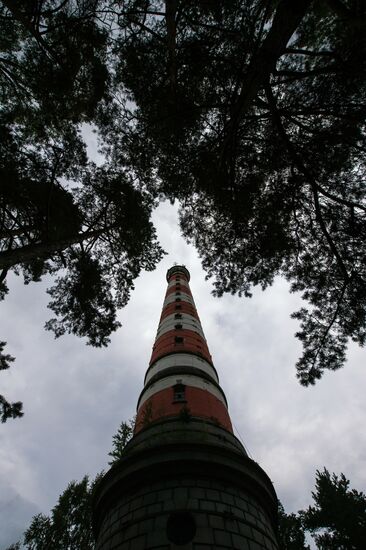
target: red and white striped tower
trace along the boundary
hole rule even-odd
[[[219,384],[218,376],[213,364],[189,285],[190,276],[186,267],[177,265],[168,270],[167,275],[168,284],[159,325],[148,369],[145,378],[145,385],[138,402],[135,434],[147,424],[158,419],[178,417],[182,412],[182,407],[192,416],[214,422],[232,432],[232,428],[225,395]]]
[[[243,446],[233,433],[225,396],[220,386],[189,286],[190,274],[183,265],[174,265],[167,273],[168,284],[157,334],[143,389],[138,400],[135,434],[125,448],[123,456],[103,477],[96,490],[93,509],[93,524],[97,542],[95,550],[278,550],[276,537],[277,499],[271,481],[258,464],[249,458]]]

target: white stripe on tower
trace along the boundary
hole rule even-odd
[[[199,375],[183,374],[176,376],[178,375],[167,376],[161,379],[150,387],[147,387],[140,397],[137,410],[142,406],[149,397],[165,389],[173,387],[177,382],[177,378],[181,384],[188,386],[197,388],[208,391],[223,403],[227,407],[226,399],[222,390],[217,386],[205,379],[202,379]]]
[[[160,322],[156,337],[159,337],[166,332],[170,330],[178,330],[178,328],[185,330],[191,330],[196,332],[205,338],[200,322],[195,318],[191,315],[185,313],[181,313],[177,319],[176,316],[178,314],[173,314],[166,317]]]
[[[191,296],[184,292],[179,292],[181,293],[177,295],[176,293],[170,294],[166,297],[163,304],[163,308],[165,308],[168,304],[176,302],[181,302],[183,301],[188,303],[195,307],[195,304],[193,299]]]
[[[167,370],[167,369],[177,367],[184,369],[185,367],[198,369],[212,378],[217,383],[219,383],[219,379],[216,371],[212,365],[204,359],[195,355],[186,353],[176,353],[163,357],[151,365],[146,374],[145,381],[145,385],[157,374]]]

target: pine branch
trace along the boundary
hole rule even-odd
[[[233,107],[230,119],[224,128],[224,136],[223,150],[226,150],[244,113],[248,110],[257,94],[275,68],[276,62],[283,53],[286,47],[288,42],[305,15],[311,3],[311,0],[281,0],[276,10],[271,27],[263,43],[253,57],[249,65],[248,70],[236,103]]]
[[[326,239],[331,250],[337,261],[339,267],[346,281],[348,281],[350,277],[342,257],[337,248],[327,228],[323,218],[319,201],[319,191],[318,186],[313,176],[303,162],[300,156],[296,150],[285,130],[282,123],[281,117],[277,110],[274,96],[270,85],[268,82],[265,87],[266,96],[273,116],[273,120],[278,130],[281,137],[284,142],[291,157],[294,163],[298,168],[301,173],[305,176],[309,183],[312,190],[316,216],[319,226]]]

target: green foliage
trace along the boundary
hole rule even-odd
[[[306,543],[305,536],[305,532],[300,516],[293,513],[287,515],[285,512],[282,504],[278,501],[278,539],[280,550],[310,550],[310,547]]]
[[[16,542],[18,543],[11,544],[6,550],[21,550],[21,544],[20,542]]]
[[[366,533],[366,494],[350,488],[350,482],[341,472],[340,477],[333,473],[332,476],[326,468],[316,472],[316,481],[315,490],[312,494],[315,505],[300,513],[304,528],[311,532],[320,550],[361,550],[365,547]]]
[[[54,545],[53,527],[51,518],[42,514],[37,514],[39,515],[34,516],[31,523],[29,527],[24,534],[24,544],[27,550],[45,550],[48,548],[52,548],[53,543]]]
[[[23,416],[22,407],[22,403],[20,402],[9,403],[4,396],[0,395],[0,417],[2,423],[6,422],[8,418],[18,418]],[[10,367],[10,363],[14,361],[14,359],[11,355],[3,353],[6,342],[0,342],[0,371],[8,369]]]
[[[87,43],[94,40],[94,34],[78,28],[68,10],[73,4],[63,3],[65,12],[57,32],[73,29],[79,33],[77,40],[84,40],[82,47],[77,44],[65,48],[65,54],[78,57],[79,72],[84,73],[78,90],[60,90],[50,78],[37,82],[50,101],[61,101],[57,94],[70,92],[70,105],[43,105],[36,100],[29,104],[20,118],[21,106],[27,94],[21,86],[15,100],[12,93],[0,114],[1,134],[0,174],[1,216],[0,267],[3,271],[2,284],[9,270],[23,271],[25,282],[37,281],[46,273],[55,274],[66,269],[66,273],[56,279],[56,286],[49,291],[53,299],[49,307],[60,317],[50,321],[46,326],[58,335],[69,332],[88,337],[92,345],[106,345],[109,335],[120,325],[116,321],[116,310],[126,304],[135,279],[142,269],[153,269],[163,253],[156,241],[155,231],[150,221],[153,200],[136,189],[129,175],[115,170],[107,163],[99,167],[88,161],[80,124],[87,114],[72,102],[83,95],[88,72],[83,54],[102,56],[101,48],[106,44],[104,38],[95,45]],[[45,53],[43,48],[30,32],[34,63],[39,62]],[[24,14],[16,10],[12,15],[19,23],[19,33],[24,32]],[[73,72],[70,77],[70,85],[78,86]],[[90,103],[85,98],[80,102],[88,111]],[[73,62],[63,56],[62,66]],[[80,14],[80,25],[89,25]],[[53,29],[45,34],[52,41]],[[23,53],[26,42],[17,45]],[[43,3],[44,10],[48,14],[48,3]],[[70,40],[73,35],[67,34],[63,39]],[[115,294],[112,300],[111,289]]]
[[[127,444],[133,436],[135,425],[136,418],[132,418],[126,422],[121,422],[121,423],[117,432],[113,437],[112,442],[112,450],[108,454],[112,459],[109,463],[110,466],[118,462],[123,455]]]
[[[119,29],[116,33],[116,73],[110,84],[116,95],[99,120],[101,132],[109,137],[109,151],[117,163],[129,163],[142,182],[153,194],[181,200],[181,225],[184,236],[196,245],[208,277],[213,277],[216,296],[229,292],[250,297],[253,286],[267,287],[278,274],[288,279],[292,292],[300,292],[307,305],[293,316],[301,322],[298,336],[305,350],[296,366],[301,384],[314,384],[326,369],[335,370],[345,363],[347,342],[351,339],[363,346],[366,334],[366,266],[365,139],[364,124],[366,43],[364,38],[366,5],[356,0],[345,3],[283,0],[279,2],[167,2],[166,15],[160,13],[159,2],[150,2],[143,7],[139,1],[129,0],[120,12]],[[122,133],[120,121],[127,111],[130,115]],[[121,91],[126,88],[130,102],[121,102]]]
[[[107,345],[110,332],[121,326],[116,320],[116,308],[108,285],[102,275],[102,268],[99,262],[82,252],[70,264],[68,274],[57,281],[56,286],[48,291],[52,298],[49,306],[58,316],[60,320],[52,319],[46,323],[46,328],[54,331],[56,338],[67,332],[71,332],[80,336],[88,336],[90,344],[96,346]]]
[[[1,0],[0,5],[0,248],[0,292],[4,294],[7,271],[23,272],[26,283],[39,280],[46,273],[56,277],[50,307],[57,316],[45,325],[59,336],[67,331],[87,338],[90,345],[105,345],[118,325],[115,312],[127,302],[134,280],[142,269],[153,269],[163,254],[150,221],[152,209],[163,197],[181,202],[180,221],[184,237],[195,244],[208,277],[213,277],[216,296],[227,292],[250,296],[255,285],[265,289],[280,274],[290,282],[292,292],[301,292],[306,305],[293,315],[301,323],[297,335],[305,350],[296,367],[301,384],[314,384],[327,369],[336,370],[344,364],[349,339],[364,345],[366,338],[366,277],[365,128],[365,4],[357,0],[312,2],[308,0],[271,2],[235,0],[228,2],[167,1],[163,10],[161,1],[115,0],[36,2]],[[104,162],[99,168],[89,161],[82,135],[86,123],[96,130]]]
[[[6,550],[17,550],[21,547],[27,550],[94,550],[95,544],[92,527],[92,500],[98,485],[104,473],[100,472],[91,482],[86,475],[80,482],[74,481],[70,482],[59,498],[57,503],[51,511],[50,515],[39,514],[34,516],[21,541]],[[109,454],[112,458],[111,465],[118,461],[123,454],[124,448],[133,434],[135,419],[131,419],[127,422],[122,422],[117,432],[113,437],[112,449]]]
[[[349,488],[350,483],[343,474],[339,476],[330,473],[324,468],[323,472],[317,471],[315,490],[312,494],[315,505],[297,513],[286,514],[281,503],[278,503],[278,540],[280,550],[311,550],[306,543],[305,535],[310,532],[313,537],[319,550],[363,550],[366,533],[366,496],[361,492]],[[62,494],[49,516],[39,514],[34,517],[21,542],[6,550],[18,550],[22,543],[27,550],[89,550],[94,550],[94,542],[92,530],[92,516],[91,505],[94,493],[103,475],[103,471],[91,483],[86,475],[80,482],[71,482]],[[112,450],[109,454],[112,458],[110,465],[115,464],[123,455],[125,447],[132,436],[135,423],[134,419],[122,423],[113,438]]]
[[[0,370],[5,370],[9,368],[10,367],[10,363],[14,361],[14,359],[11,355],[3,353],[6,342],[0,342]]]
[[[286,514],[281,503],[279,501],[279,526],[278,535],[281,550],[309,550],[310,547],[306,545],[305,534],[310,532],[319,550],[363,550],[366,538],[366,494],[350,488],[350,482],[342,473],[338,476],[324,468],[323,471],[316,470],[315,491],[311,493],[315,504],[295,514]]]
[[[10,418],[17,418],[22,417],[24,413],[22,411],[23,406],[21,402],[16,402],[10,403],[6,400],[4,396],[0,395],[0,414],[1,422],[4,423]]]
[[[107,345],[112,332],[118,328],[117,311],[127,303],[135,279],[143,269],[152,270],[163,255],[150,220],[154,200],[137,187],[133,173],[122,168],[117,171],[108,157],[99,168],[88,159],[84,138],[85,124],[94,122],[101,104],[110,100],[108,87],[111,63],[107,56],[111,43],[108,24],[103,25],[98,8],[109,9],[106,2],[80,2],[69,0],[56,4],[50,0],[35,2],[1,0],[0,5],[0,269],[0,297],[7,293],[6,278],[11,271],[23,274],[25,283],[39,281],[46,273],[54,277],[55,284],[49,291],[51,298],[50,307],[56,316],[46,323],[46,328],[54,331],[56,338],[66,332],[87,338],[88,343],[95,346]],[[1,397],[2,420],[21,415],[19,403],[11,404]]]
[[[75,550],[76,548],[82,550],[95,549],[91,526],[91,502],[94,482],[90,482],[87,475],[79,482],[72,481],[60,496],[58,502],[51,512],[50,517],[40,514],[34,517],[29,527],[25,532],[23,544],[27,550]]]

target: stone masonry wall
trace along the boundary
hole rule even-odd
[[[251,495],[247,494],[241,489],[214,480],[187,477],[179,480],[175,479],[155,480],[131,494],[121,494],[119,502],[107,513],[101,526],[97,550],[225,550],[229,549],[242,550],[278,550],[276,540],[271,523],[265,512]],[[188,510],[192,514],[196,527],[196,534],[191,542],[183,545],[176,545],[169,542],[167,535],[167,522],[171,512]]]

